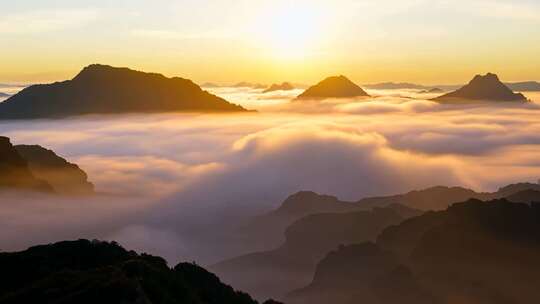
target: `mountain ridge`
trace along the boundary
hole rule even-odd
[[[468,84],[457,90],[432,99],[432,100],[445,103],[478,102],[523,102],[527,101],[526,97],[520,93],[515,93],[502,83],[496,74],[488,73],[485,75],[476,75]]]
[[[221,98],[204,91],[200,87],[190,80],[178,77],[168,78],[161,74],[140,72],[127,68],[120,68],[98,64],[92,64],[82,69],[72,80],[31,86],[10,97],[0,104],[0,119],[18,119],[59,118],[89,114],[151,113],[168,112],[243,112],[248,111],[240,106],[232,104]]]

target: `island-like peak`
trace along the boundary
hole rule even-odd
[[[489,73],[485,75],[476,75],[467,85],[456,91],[441,96],[434,99],[435,101],[444,102],[483,101],[515,101],[522,102],[526,101],[526,97],[519,93],[515,93],[503,83],[502,83],[497,75],[492,73]]]
[[[140,72],[126,68],[120,68],[104,65],[94,64],[86,67],[76,76],[71,80],[51,84],[30,86],[0,104],[0,119],[59,118],[69,116],[89,114],[151,113],[166,112],[238,112],[246,110],[240,106],[232,104],[221,98],[205,91],[190,80],[178,77],[168,78],[160,74]]]
[[[283,82],[282,84],[273,84],[269,87],[263,91],[263,93],[267,93],[275,91],[287,91],[294,90],[295,88],[291,83],[287,82]]]
[[[336,98],[364,97],[369,97],[369,95],[360,87],[351,81],[346,77],[342,75],[336,76],[329,77],[320,82],[316,85],[309,88],[296,98],[300,99],[313,99]]]

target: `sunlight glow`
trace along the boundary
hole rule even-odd
[[[288,7],[270,11],[265,13],[260,19],[256,28],[257,40],[262,48],[266,48],[270,55],[279,59],[297,59],[306,55],[315,45],[320,38],[320,31],[322,23],[320,11],[313,7],[306,7]]]

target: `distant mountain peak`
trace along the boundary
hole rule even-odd
[[[497,75],[492,73],[488,73],[485,75],[477,75],[465,86],[455,91],[436,98],[433,100],[441,102],[447,102],[480,101],[522,101],[526,101],[526,97],[519,93],[515,93],[503,83],[502,83]]]
[[[360,87],[343,75],[333,76],[327,78],[315,85],[307,89],[307,90],[297,97],[297,99],[313,99],[336,98],[364,97],[369,97],[369,95]]]
[[[287,82],[284,82],[280,84],[273,84],[262,92],[265,93],[276,91],[287,91],[294,90],[295,88],[291,83]]]
[[[0,119],[61,118],[71,116],[90,114],[150,113],[177,112],[243,112],[247,110],[242,107],[231,103],[202,89],[190,80],[178,77],[168,78],[161,74],[141,72],[127,68],[98,64],[92,64],[84,68],[71,80],[50,84],[29,86],[0,104]]]

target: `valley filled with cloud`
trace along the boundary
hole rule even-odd
[[[351,201],[365,197],[395,194],[437,185],[469,187],[478,191],[492,191],[505,184],[523,181],[536,181],[540,175],[539,148],[540,138],[539,107],[535,102],[511,105],[445,105],[422,99],[410,91],[372,92],[372,98],[305,102],[290,101],[297,91],[261,94],[258,90],[243,88],[216,88],[213,92],[259,112],[236,114],[164,114],[87,116],[57,120],[7,121],[0,123],[3,135],[10,137],[14,144],[33,143],[52,149],[67,159],[78,164],[87,172],[99,195],[85,199],[26,197],[3,194],[0,198],[0,241],[6,250],[22,249],[32,244],[81,237],[116,240],[130,248],[164,256],[172,261],[193,260],[206,265],[249,251],[253,245],[234,235],[244,219],[273,210],[288,196],[298,191],[309,190]],[[534,101],[539,97],[534,95],[527,96]]]

